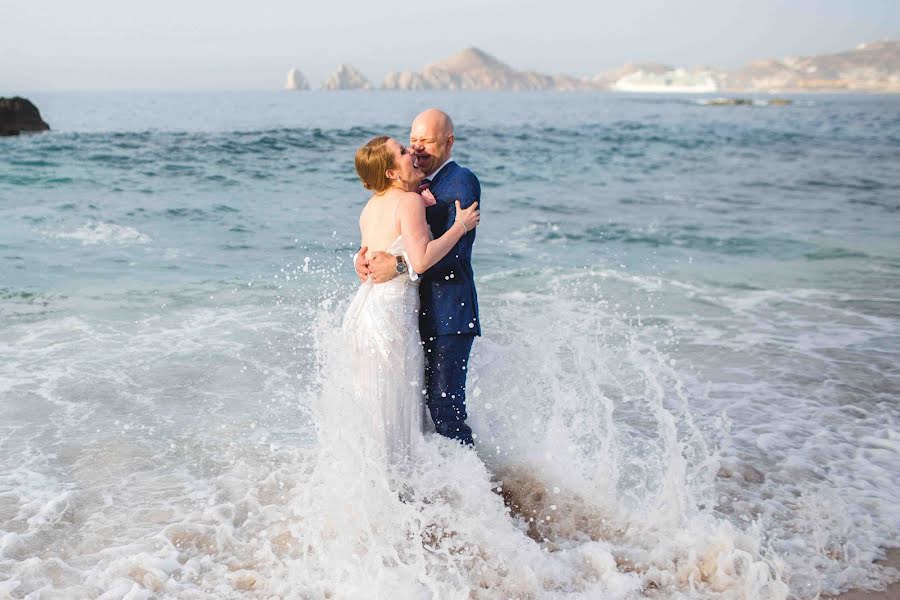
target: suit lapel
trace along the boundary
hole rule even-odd
[[[450,172],[456,169],[456,162],[451,160],[438,172],[434,179],[431,180],[431,186],[433,187],[438,186],[443,179],[450,174]]]
[[[444,179],[448,177],[458,168],[455,161],[450,161],[443,167],[431,181],[430,189],[436,198],[437,203],[426,208],[426,220],[430,227],[435,238],[443,234],[446,230],[449,209],[450,203],[445,196],[441,188],[445,185],[452,185],[451,181]]]

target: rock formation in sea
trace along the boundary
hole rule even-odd
[[[765,99],[760,99],[736,97],[720,97],[702,100],[700,104],[708,106],[787,106],[793,104],[793,100],[785,98],[781,98],[777,97]]]
[[[322,85],[322,90],[352,90],[359,89],[366,90],[371,89],[372,86],[365,76],[357,69],[351,65],[347,64],[340,64],[337,69]]]
[[[20,97],[0,98],[0,136],[13,136],[23,132],[38,132],[50,130],[49,125],[43,120],[36,106],[28,100]]]
[[[295,68],[289,70],[286,79],[284,89],[294,91],[305,90],[309,90],[309,85],[302,72]]]
[[[515,91],[532,90],[574,90],[589,89],[594,86],[590,81],[563,75],[547,75],[529,71],[518,71],[478,48],[470,47],[451,57],[427,66],[420,72],[398,72],[389,74],[384,80],[383,85],[384,89],[411,90],[511,90]]]

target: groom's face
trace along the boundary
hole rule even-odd
[[[428,177],[449,158],[454,138],[452,133],[446,131],[438,120],[426,118],[417,118],[413,123],[410,134],[410,145],[417,160],[418,166]]]

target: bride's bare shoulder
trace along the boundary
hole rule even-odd
[[[414,192],[402,192],[400,195],[400,201],[401,205],[414,206],[422,206],[422,197],[418,193]]]
[[[374,195],[369,198],[368,198],[363,206],[362,212],[363,211],[364,212],[370,208],[375,202],[376,198],[378,198],[379,197]]]
[[[361,218],[372,210],[372,206],[376,197],[376,196],[372,195],[366,202],[363,206],[360,213]]]

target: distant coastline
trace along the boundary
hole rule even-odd
[[[900,39],[861,44],[852,49],[834,53],[809,56],[757,60],[737,69],[704,66],[682,67],[658,63],[629,63],[617,69],[604,71],[592,77],[578,77],[517,70],[481,49],[470,47],[450,57],[425,66],[421,71],[392,72],[385,76],[380,86],[373,85],[352,65],[342,64],[322,86],[322,90],[379,89],[411,91],[426,90],[590,91],[595,90],[647,93],[787,93],[830,92],[900,93]],[[289,72],[287,89],[304,90],[309,86],[290,84],[295,81],[306,81],[300,69],[294,66]]]

